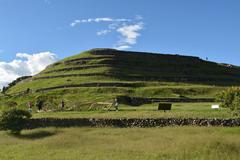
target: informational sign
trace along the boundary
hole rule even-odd
[[[211,109],[219,109],[220,108],[219,105],[213,105],[212,104]]]

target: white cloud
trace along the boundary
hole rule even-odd
[[[114,48],[120,50],[125,50],[126,49],[131,48],[131,46],[127,45],[120,45]]]
[[[57,58],[56,54],[49,52],[43,52],[35,54],[19,53],[16,54],[16,59],[10,62],[0,62],[0,76],[1,74],[0,81],[0,88],[1,88],[14,80],[19,77],[23,76],[34,75],[38,73],[44,69],[44,68],[50,64],[51,64],[57,60]]]
[[[116,23],[112,23],[108,25],[108,27],[110,30],[114,30],[118,27],[119,27],[120,24]]]
[[[102,31],[98,31],[97,34],[97,35],[102,36],[100,35],[105,35],[111,32],[111,30],[100,30]]]
[[[136,44],[137,40],[137,39],[140,35],[139,31],[143,29],[143,23],[136,23],[138,24],[125,25],[117,29],[117,33],[118,32],[120,33],[122,37],[118,44],[117,48],[125,48],[127,47],[126,46],[132,45]],[[120,46],[124,46],[126,47],[122,47]]]
[[[142,20],[144,18],[140,15],[136,15],[135,18],[135,20]]]
[[[114,20],[111,18],[95,18],[97,19],[92,19],[93,22],[112,22]]]
[[[103,17],[99,18],[95,18],[83,19],[79,20],[79,19],[73,21],[70,25],[72,27],[74,27],[79,24],[84,23],[89,23],[96,22],[94,23],[105,22],[123,22],[132,21],[129,19],[113,19],[109,17]]]
[[[107,28],[104,29],[96,32],[96,33],[98,36],[102,36],[106,35],[110,33],[118,33],[120,38],[117,43],[116,42],[113,48],[122,50],[130,48],[135,44],[137,43],[137,38],[141,35],[140,32],[143,29],[144,23],[142,22],[143,18],[142,16],[138,15],[131,19],[121,18],[120,19],[105,17],[100,18],[80,19],[75,20],[69,25],[72,27],[74,27],[80,24],[87,23],[96,23],[103,22],[107,23]]]
[[[114,19],[107,17],[103,17],[105,18],[96,18],[92,19],[92,18],[89,19],[75,20],[69,25],[73,27],[74,27],[79,24],[81,23],[85,23],[98,22],[112,22],[113,20]]]

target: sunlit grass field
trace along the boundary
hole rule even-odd
[[[158,106],[157,102],[156,104],[148,104],[137,107],[122,105],[119,106],[120,111],[115,111],[113,107],[110,111],[105,110],[93,111],[83,111],[79,112],[73,111],[49,112],[35,113],[33,114],[33,118],[44,118],[48,117],[55,118],[114,118],[168,118],[238,118],[233,116],[231,112],[228,110],[224,108],[220,108],[219,110],[215,110],[211,109],[211,105],[215,103],[174,103],[171,111],[165,111],[167,112],[157,110]]]
[[[240,128],[232,128],[212,127],[208,128],[204,127],[166,127],[162,128],[94,128],[50,128],[30,130],[23,131],[22,135],[18,137],[11,136],[5,132],[0,132],[0,159],[3,160],[58,160],[89,160],[93,159],[116,160],[162,160],[166,159],[201,160],[238,160],[240,156]]]

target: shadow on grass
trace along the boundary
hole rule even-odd
[[[37,131],[29,133],[25,133],[18,135],[12,135],[17,138],[22,139],[34,140],[41,139],[56,135],[58,132],[56,131],[50,131],[52,132],[48,131]]]

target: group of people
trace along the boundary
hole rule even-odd
[[[116,97],[114,100],[113,106],[114,105],[115,110],[118,111],[118,104],[119,106],[118,101]],[[30,100],[27,105],[28,107],[28,111],[31,112],[32,112],[32,110],[33,104]],[[60,106],[61,110],[64,110],[65,106],[65,104],[64,100],[61,100]],[[37,105],[38,109],[38,111],[41,111],[43,108],[43,104],[39,105]]]
[[[27,111],[32,112],[32,109],[33,105],[31,101],[30,101],[27,103],[28,109],[29,110]],[[61,100],[61,102],[60,107],[62,111],[65,107],[65,103],[64,100]],[[43,103],[37,105],[38,111],[42,111],[43,107]]]

